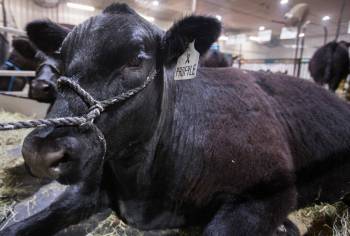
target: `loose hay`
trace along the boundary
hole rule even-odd
[[[19,166],[23,164],[23,160],[20,156],[20,147],[23,142],[24,137],[31,131],[29,130],[16,130],[12,131],[4,131],[0,133],[0,221],[5,217],[11,209],[12,205],[17,202],[19,195],[23,196],[23,193],[27,189],[21,188],[21,184],[18,180],[18,176],[16,173],[12,173],[11,169]],[[0,110],[0,122],[26,120],[31,118],[21,114],[11,113]]]
[[[350,223],[349,210],[348,206],[341,202],[338,202],[332,205],[328,204],[321,204],[310,207],[305,208],[295,212],[290,216],[291,220],[297,224],[300,229],[304,229],[301,233],[308,236],[343,236],[350,235]]]

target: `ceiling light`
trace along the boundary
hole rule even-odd
[[[290,1],[286,0],[281,0],[280,3],[282,5],[284,5],[288,3]]]
[[[264,31],[265,30],[265,26],[260,26],[259,29],[259,31]]]
[[[152,1],[152,5],[155,6],[159,6],[159,1],[155,0],[156,1]]]
[[[224,35],[221,35],[219,38],[220,41],[227,41],[228,39],[228,37]]]
[[[222,16],[218,15],[214,16],[220,21],[222,20]]]
[[[80,4],[69,2],[67,3],[67,7],[81,10],[90,11],[95,11],[95,8],[92,6]]]
[[[330,16],[327,15],[323,17],[322,20],[323,21],[329,21],[331,19]]]

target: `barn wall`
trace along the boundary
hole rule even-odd
[[[222,48],[224,52],[232,53],[234,55],[238,55],[242,53],[243,57],[248,63],[242,65],[241,68],[244,69],[257,71],[262,70],[266,71],[269,70],[273,72],[283,72],[287,71],[289,75],[293,75],[293,71],[294,65],[291,63],[251,63],[248,61],[255,60],[263,60],[270,61],[276,59],[294,59],[295,49],[291,46],[295,44],[294,40],[289,40],[287,41],[283,41],[284,46],[273,47],[271,48],[264,45],[259,44],[252,42],[246,42],[240,49],[238,46],[230,47],[225,47],[225,45],[221,44],[221,48]],[[307,63],[314,53],[320,47],[324,44],[324,39],[321,37],[316,37],[312,38],[305,38],[305,45],[303,57],[304,61],[302,65],[301,70],[300,77],[306,79],[311,79]],[[339,37],[339,41],[344,40],[350,42],[350,34],[344,34]],[[328,43],[334,39],[334,34],[328,37]],[[236,63],[234,67],[239,67]],[[319,45],[317,46],[311,46],[313,45]]]
[[[17,28],[24,29],[26,23],[35,19],[39,19],[48,18],[54,22],[74,24],[74,25],[80,23],[89,17],[98,14],[98,11],[92,12],[85,11],[74,9],[68,8],[65,3],[61,3],[58,8],[54,8],[50,9],[37,6],[32,0],[6,0],[6,6],[8,17],[7,17],[9,26]]]
[[[273,47],[269,47],[249,41],[243,45],[241,49],[242,50],[242,54],[245,59],[268,59],[283,58],[287,59],[294,58],[295,49],[291,46],[295,45],[295,40],[285,40],[282,42],[284,46]],[[306,37],[305,41],[304,58],[308,59],[311,58],[314,53],[317,49],[323,45],[324,41],[323,37],[319,37],[311,38]],[[225,52],[231,53],[234,55],[238,55],[240,51],[239,46],[225,46],[221,41],[221,49]],[[339,41],[340,40],[350,41],[350,34],[344,34],[339,37]],[[328,42],[333,40],[335,36],[331,35],[328,39]]]

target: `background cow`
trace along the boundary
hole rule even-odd
[[[189,16],[174,24],[167,32],[163,32],[139,16],[125,4],[113,4],[105,9],[103,13],[86,21],[74,29],[63,41],[53,33],[51,40],[43,42],[50,50],[61,44],[60,56],[63,75],[71,78],[98,100],[108,99],[143,84],[147,77],[154,74],[155,78],[148,86],[133,98],[107,108],[94,124],[77,127],[42,127],[34,130],[26,137],[22,150],[25,161],[32,173],[39,177],[52,178],[69,186],[59,200],[36,214],[1,231],[0,235],[49,235],[70,224],[76,223],[97,211],[103,202],[107,202],[120,218],[129,224],[144,230],[183,227],[194,225],[204,226],[203,235],[273,235],[290,211],[309,205],[316,201],[329,202],[337,200],[350,189],[350,138],[350,106],[330,93],[312,83],[282,75],[242,71],[231,68],[221,69],[199,68],[195,80],[174,81],[174,73],[177,60],[185,51],[190,42],[195,41],[195,49],[203,55],[220,34],[220,23],[214,18],[199,16]],[[56,100],[48,117],[84,115],[89,108],[76,94],[69,90],[63,90]],[[41,32],[53,32],[50,23]],[[38,24],[46,25],[42,22],[33,22],[29,29]]]
[[[234,60],[238,57],[233,58],[232,55],[223,53],[217,50],[210,49],[202,58],[200,62],[202,62],[199,64],[203,67],[232,67]]]
[[[27,37],[21,37],[17,37],[12,40],[13,49],[10,54],[8,58],[5,62],[1,67],[2,70],[36,70],[41,61],[41,60],[35,57],[37,51],[31,44]],[[22,77],[12,77],[0,76],[0,91],[22,91],[27,82],[30,83],[30,78]]]
[[[31,39],[32,35],[29,34],[28,37],[17,37],[12,41],[13,49],[6,63],[1,68],[5,70],[36,70],[37,72],[35,78],[8,77],[0,77],[0,90],[11,91],[18,91],[22,90],[27,82],[30,83],[29,97],[40,102],[48,103],[52,103],[56,96],[57,90],[56,85],[56,81],[59,76],[59,70],[56,60],[56,51],[60,48],[56,47],[54,52],[50,48],[49,51],[44,44],[39,44],[39,48]],[[67,24],[60,24],[57,32],[61,33],[63,38],[67,35],[74,26]],[[35,36],[35,40],[45,40],[46,35],[42,35],[42,37]],[[54,27],[57,25],[48,20],[46,22]],[[36,25],[38,33],[41,33],[40,30],[41,25]],[[51,37],[47,37],[48,41]]]
[[[9,43],[4,34],[0,33],[0,65],[3,65],[8,56],[9,50]]]
[[[309,65],[309,70],[311,75],[315,82],[321,85],[327,84],[330,90],[334,92],[338,87],[341,81],[345,79],[350,72],[350,61],[349,54],[348,50],[350,46],[350,43],[343,41],[340,42],[332,41],[317,50],[311,59]]]
[[[57,56],[60,45],[53,43],[55,42],[46,41],[51,39],[51,35],[47,36],[46,32],[41,32],[41,29],[45,29],[47,24],[54,29],[55,37],[60,39],[61,42],[71,30],[74,26],[72,25],[62,24],[61,23],[59,27],[54,23],[48,20],[47,20],[37,24],[30,24],[26,29],[28,37],[32,44],[35,45],[38,50],[38,56],[41,60],[41,65],[37,69],[37,73],[35,78],[32,82],[29,96],[32,98],[41,102],[49,103],[53,103],[56,97],[57,93],[57,88],[56,84],[57,80],[60,75],[60,68]],[[32,32],[35,32],[40,35],[33,35]],[[53,45],[52,47],[48,47],[47,44]]]

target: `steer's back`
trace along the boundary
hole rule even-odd
[[[169,159],[162,165],[176,168],[169,181],[182,184],[171,190],[174,196],[188,197],[192,201],[202,204],[211,200],[216,193],[234,194],[258,191],[263,187],[265,192],[277,191],[293,184],[295,173],[298,177],[299,185],[299,205],[305,204],[319,196],[319,188],[323,189],[329,175],[322,173],[324,166],[329,166],[328,160],[334,160],[329,163],[336,163],[349,152],[350,130],[349,120],[350,110],[347,104],[317,85],[310,82],[286,76],[267,73],[247,72],[231,68],[223,69],[214,69],[200,68],[196,79],[189,81],[176,81],[176,91],[173,123],[171,132],[167,134],[167,139],[172,141],[167,153],[175,158],[172,163]],[[338,173],[343,173],[347,167],[345,164],[343,171],[338,169]],[[307,194],[302,193],[304,187]]]
[[[333,201],[337,200],[350,190],[350,107],[348,102],[342,100],[332,93],[319,86],[307,81],[286,76],[273,75],[253,73],[257,78],[256,82],[265,92],[271,96],[271,102],[278,117],[285,128],[288,138],[289,145],[293,156],[299,190],[299,202],[300,206],[307,205],[311,200],[326,201]]]

